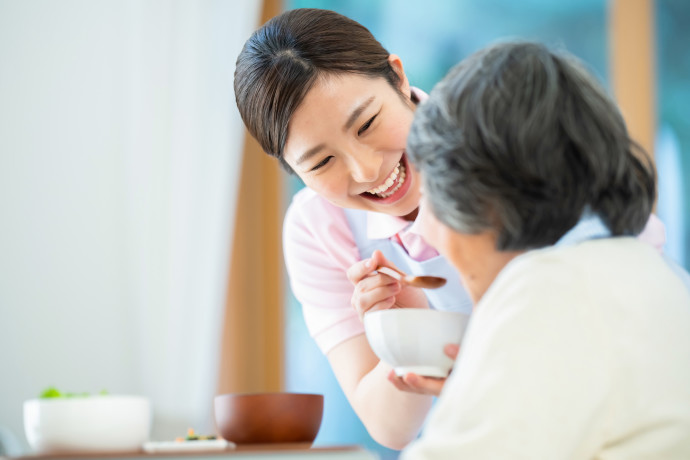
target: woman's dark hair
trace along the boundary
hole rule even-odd
[[[252,34],[245,44],[237,60],[234,83],[236,102],[242,118],[251,135],[255,137],[265,152],[280,159],[286,170],[293,171],[282,157],[291,117],[315,82],[320,76],[344,72],[386,79],[395,89],[399,86],[400,78],[388,61],[389,54],[364,26],[344,16],[329,10],[313,9],[295,9],[274,17]]]
[[[496,231],[498,250],[523,250],[551,245],[575,225],[586,211],[598,215],[614,235],[636,235],[642,230],[651,212],[656,192],[654,167],[645,153],[629,136],[623,119],[614,103],[579,61],[565,53],[552,51],[539,43],[510,42],[491,46],[476,53],[456,66],[432,91],[429,98],[417,109],[408,141],[408,153],[421,174],[433,213],[445,224],[461,233],[477,233],[490,229]]]

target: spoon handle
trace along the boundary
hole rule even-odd
[[[407,275],[405,275],[398,271],[389,267],[383,266],[379,266],[377,269],[378,272],[388,275],[397,280],[402,280],[402,278]]]

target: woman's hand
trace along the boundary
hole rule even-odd
[[[421,289],[402,285],[399,281],[387,275],[379,273],[373,273],[379,265],[398,268],[385,258],[380,250],[375,250],[371,258],[360,261],[350,267],[347,272],[348,279],[352,282],[355,287],[351,301],[352,305],[362,318],[365,312],[393,308],[429,308],[428,302]]]
[[[412,373],[408,373],[399,378],[392,369],[388,376],[388,380],[392,382],[395,387],[402,391],[428,395],[439,396],[446,380],[445,378],[439,378],[425,377]],[[459,351],[459,346],[455,344],[447,344],[444,348],[444,353],[455,361]]]

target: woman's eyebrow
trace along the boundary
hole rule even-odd
[[[295,164],[298,165],[302,163],[315,155],[326,146],[324,144],[320,144],[308,150],[304,153],[296,160]]]
[[[357,119],[368,106],[372,103],[376,96],[371,96],[371,97],[355,108],[349,117],[343,128],[343,131],[346,131],[350,129]]]

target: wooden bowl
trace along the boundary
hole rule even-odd
[[[240,444],[293,443],[312,444],[317,435],[322,421],[324,397],[319,394],[287,393],[255,393],[253,394],[227,394],[219,395],[214,398],[214,415],[217,431],[225,440]]]

